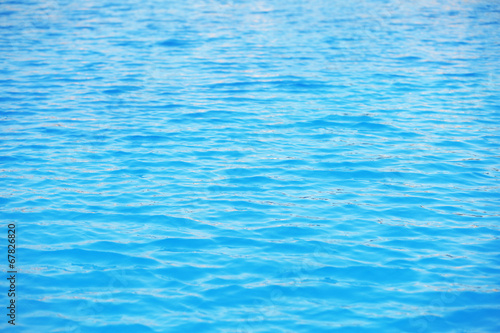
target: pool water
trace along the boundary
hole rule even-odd
[[[1,202],[3,274],[0,285],[1,330],[23,332],[500,332],[500,182],[500,105],[499,100],[500,2],[481,0],[246,1],[227,0],[143,1],[6,0],[0,4]],[[16,225],[16,328],[7,322],[7,224]]]

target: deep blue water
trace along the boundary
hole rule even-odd
[[[189,1],[72,1],[5,1],[0,4],[1,236],[0,330],[25,332],[500,332],[500,285],[499,104],[500,3],[496,1],[382,0],[346,1]],[[7,322],[7,224],[16,224],[17,314],[15,330]]]

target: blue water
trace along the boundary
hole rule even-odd
[[[0,331],[28,332],[500,332],[500,182],[500,83],[500,2],[483,0],[248,1],[145,1],[4,0],[0,5],[1,235]],[[17,312],[15,329],[7,323],[7,224],[16,224]]]

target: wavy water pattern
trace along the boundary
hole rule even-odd
[[[183,1],[139,1],[7,0],[0,4],[1,195],[1,223],[16,223],[18,247],[17,332],[500,332],[500,285],[499,105],[500,3],[484,0],[246,1],[219,0]],[[0,294],[4,308],[8,281],[2,278]],[[1,329],[10,329],[2,311]]]

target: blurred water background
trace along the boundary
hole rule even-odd
[[[0,5],[1,223],[16,223],[18,248],[17,332],[500,332],[499,181],[499,103],[500,5],[499,1],[383,0],[341,1],[254,0],[144,1],[3,0]],[[1,307],[7,306],[7,279],[1,278]],[[9,331],[4,309],[0,328]],[[6,226],[0,245],[6,249]]]

